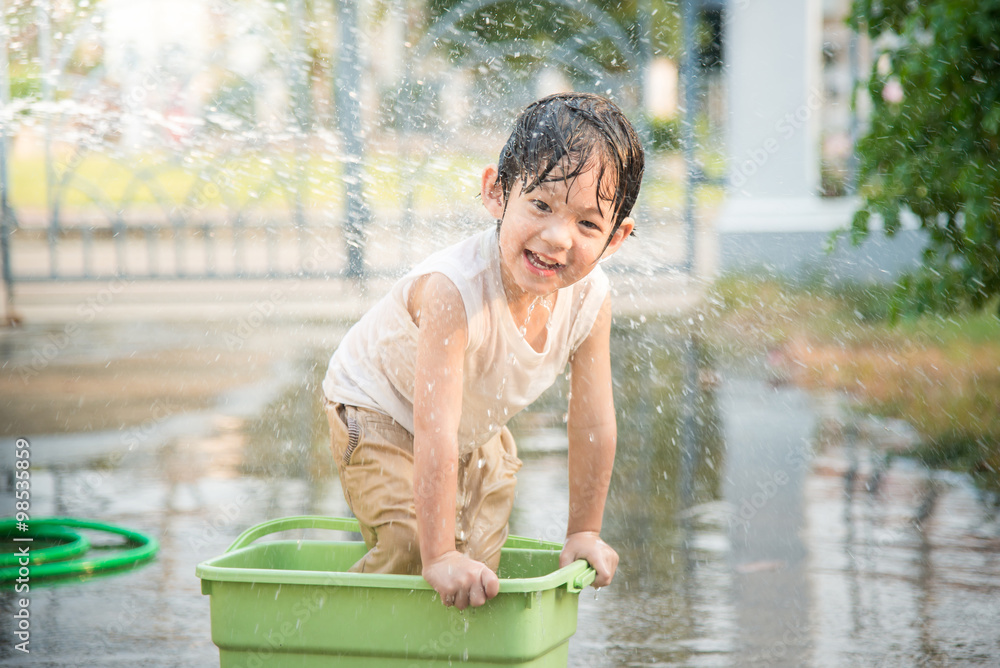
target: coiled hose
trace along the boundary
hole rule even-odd
[[[154,538],[138,532],[101,522],[72,518],[43,518],[30,520],[27,531],[20,531],[14,518],[0,519],[0,541],[18,548],[30,546],[26,555],[18,550],[0,553],[0,582],[11,582],[23,575],[21,568],[28,567],[31,579],[43,579],[92,574],[135,565],[152,558],[159,549],[159,542]],[[88,558],[84,556],[91,546],[89,540],[72,529],[86,529],[119,535],[125,538],[127,548],[108,555]],[[47,544],[39,548],[32,547],[35,540]],[[31,538],[31,541],[13,541],[14,538]]]

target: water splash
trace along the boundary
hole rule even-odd
[[[551,326],[552,304],[547,297],[536,296],[528,307],[524,322],[518,330],[522,338],[526,336],[528,323],[537,305],[541,304],[547,313],[545,324],[546,331],[550,331]]]

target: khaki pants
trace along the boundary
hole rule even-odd
[[[376,411],[325,401],[331,432],[331,447],[346,500],[360,524],[362,536],[369,550],[350,570],[354,572],[408,574],[421,574],[421,566],[414,498],[413,463],[413,435],[389,417]],[[456,549],[485,564],[496,573],[502,545],[506,541],[516,482],[515,475],[521,465],[513,438],[505,426],[501,433],[473,452],[459,457],[456,505]]]

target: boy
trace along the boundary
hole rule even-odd
[[[597,570],[596,588],[611,583],[619,557],[599,536],[616,443],[609,351],[611,312],[608,282],[597,262],[616,252],[635,225],[629,215],[637,197],[645,158],[634,129],[616,106],[602,97],[586,94],[559,94],[537,101],[522,112],[497,164],[484,169],[481,193],[485,208],[498,222],[496,230],[487,230],[431,256],[411,271],[349,331],[331,359],[323,385],[333,450],[345,496],[360,524],[369,552],[351,569],[358,572],[422,574],[448,606],[480,606],[498,593],[497,567],[514,498],[515,474],[521,464],[505,422],[540,395],[570,363],[569,442],[570,512],[561,566],[583,557]]]

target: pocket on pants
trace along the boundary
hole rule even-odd
[[[361,435],[361,424],[354,416],[349,414],[342,417],[346,427],[348,436],[347,445],[341,462],[346,466],[350,464],[353,455],[358,446]]]
[[[326,406],[326,410],[331,431],[331,450],[338,468],[348,465],[361,440],[362,430],[360,421],[354,416],[352,407],[330,401]]]
[[[519,471],[523,464],[517,455],[517,449],[515,441],[505,426],[501,432],[501,443],[503,448],[502,457],[504,463],[507,470],[510,474],[515,474]]]

